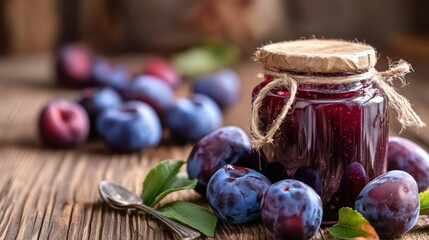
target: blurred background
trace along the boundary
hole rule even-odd
[[[241,84],[240,100],[225,113],[224,125],[238,125],[248,130],[248,111],[250,107],[251,90],[260,80],[257,76],[261,69],[260,64],[250,63],[251,56],[256,48],[271,42],[304,38],[333,38],[365,42],[375,47],[379,53],[378,71],[387,70],[389,58],[393,61],[404,59],[412,64],[415,72],[406,76],[411,85],[400,89],[401,83],[396,84],[402,94],[407,97],[425,122],[429,122],[429,112],[426,107],[429,102],[427,91],[429,87],[429,6],[429,0],[362,0],[358,1],[328,0],[322,1],[300,0],[113,0],[75,0],[71,1],[45,0],[0,0],[0,94],[3,98],[0,105],[0,127],[10,127],[20,123],[14,113],[19,112],[22,119],[36,118],[41,107],[50,99],[57,97],[71,96],[76,93],[57,84],[66,78],[55,70],[55,64],[69,65],[76,74],[87,74],[87,83],[95,79],[107,86],[116,81],[127,84],[140,75],[150,73],[148,61],[151,57],[164,57],[173,67],[177,82],[183,77],[183,86],[177,90],[175,97],[188,96],[193,83],[201,77],[220,69],[231,68],[238,74]],[[86,53],[74,54],[69,63],[67,54],[59,54],[62,47],[75,42],[85,43],[96,58],[107,58],[114,63],[96,64],[86,58]],[[429,130],[422,130],[425,134],[413,129],[416,137],[429,144]],[[391,121],[392,132],[400,132],[401,126],[395,121]],[[25,106],[35,106],[30,113],[17,106]],[[164,65],[157,68],[155,72],[164,72]],[[36,129],[21,131],[31,132],[36,136]],[[237,118],[238,113],[243,113],[244,118]],[[125,71],[118,65],[125,65]],[[96,76],[100,67],[100,76]],[[90,84],[79,84],[84,87]]]
[[[209,38],[219,39],[237,45],[246,56],[257,47],[271,41],[304,37],[308,38],[313,36],[328,38],[356,39],[370,43],[378,49],[396,49],[420,56],[429,56],[429,0],[400,0],[396,1],[382,0],[374,1],[370,0],[352,1],[335,0],[317,1],[303,0],[299,1],[287,0],[164,0],[81,0],[67,1],[45,0],[0,0],[0,54],[5,55],[51,51],[63,43],[73,41],[83,41],[97,51],[105,53],[152,52],[167,54],[186,48]]]

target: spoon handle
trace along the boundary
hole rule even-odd
[[[162,215],[153,209],[143,204],[132,204],[131,207],[141,210],[151,215],[156,218],[162,222],[166,225],[183,239],[195,239],[199,237],[200,237],[200,233],[183,225],[168,218]]]

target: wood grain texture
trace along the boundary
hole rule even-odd
[[[41,106],[51,98],[59,97],[74,98],[74,91],[58,87],[53,80],[50,67],[51,59],[46,56],[0,58],[0,239],[170,239],[174,237],[160,224],[149,216],[129,214],[113,210],[100,201],[96,185],[103,179],[123,185],[135,192],[140,192],[143,179],[149,169],[163,159],[185,159],[191,149],[191,145],[175,146],[166,141],[161,146],[130,154],[113,154],[107,151],[100,142],[92,142],[71,150],[56,150],[46,148],[38,141],[36,123]],[[256,74],[260,68],[257,64],[243,63],[236,68],[242,78],[244,87],[243,94],[240,102],[225,113],[225,125],[237,125],[248,131],[251,87],[257,84]],[[216,232],[216,239],[273,239],[261,223],[239,226],[235,226],[219,223]],[[429,239],[429,218],[421,217],[415,229],[399,238],[404,240],[419,239]],[[425,106],[429,100],[422,87],[413,87],[413,102],[425,121],[429,122],[429,112]],[[189,201],[207,206],[206,202],[192,191],[182,191],[171,195],[162,201],[161,205],[176,199]],[[405,133],[417,140],[427,148],[429,147],[429,131],[425,129],[417,135],[411,131]],[[131,64],[140,65],[141,58],[128,57],[120,60]],[[323,228],[313,239],[330,239]],[[185,85],[178,95],[187,94]],[[411,86],[428,86],[416,84],[418,75]]]
[[[19,53],[40,52],[52,49],[57,40],[58,22],[57,1],[51,0],[34,0],[30,1],[20,0],[16,0],[12,1],[6,1],[4,4],[4,10],[2,18],[4,19],[7,30],[6,34],[9,39],[9,47],[8,51],[12,53]]]

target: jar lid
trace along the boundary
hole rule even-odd
[[[377,61],[375,49],[369,45],[361,43],[350,42],[342,40],[312,39],[304,39],[306,40],[286,41],[266,45],[259,49],[255,53],[255,61],[261,62],[266,69],[282,71],[307,72],[330,73],[339,72],[351,72],[367,70],[374,67]]]

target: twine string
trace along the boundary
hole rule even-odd
[[[321,77],[297,75],[268,69],[265,69],[265,73],[275,78],[262,88],[254,100],[253,105],[251,119],[251,125],[252,145],[256,148],[260,148],[265,145],[273,143],[274,136],[282,124],[295,100],[298,84],[342,84],[356,82],[366,79],[371,79],[385,94],[389,102],[389,106],[396,110],[398,120],[401,124],[403,129],[412,126],[423,127],[425,124],[413,109],[408,99],[398,93],[393,86],[393,80],[399,79],[404,86],[405,82],[404,76],[412,70],[411,65],[402,60],[391,66],[387,71],[381,72],[377,72],[374,68],[364,73],[349,76],[333,77]],[[260,130],[260,111],[264,98],[272,90],[285,87],[288,89],[290,95],[280,113],[269,127],[268,131],[264,133]]]

